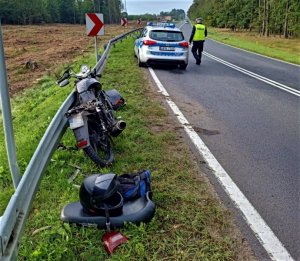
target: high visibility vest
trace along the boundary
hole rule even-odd
[[[202,24],[196,24],[195,27],[196,28],[195,33],[193,39],[193,41],[198,41],[205,40],[205,26]]]

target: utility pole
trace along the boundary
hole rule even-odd
[[[75,25],[76,23],[76,15],[75,4],[74,2],[73,9],[73,21]]]
[[[94,13],[96,13],[96,6],[95,1],[97,0],[93,0]]]
[[[107,0],[108,11],[109,21],[110,25],[111,23],[111,16],[110,7],[109,0]]]

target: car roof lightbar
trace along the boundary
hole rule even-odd
[[[153,22],[147,22],[147,26],[158,27],[162,27],[175,28],[175,24],[173,23],[169,23],[159,22],[161,23]]]

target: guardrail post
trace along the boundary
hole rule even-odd
[[[14,187],[17,187],[21,178],[20,171],[17,163],[15,145],[11,112],[10,100],[8,88],[7,78],[5,62],[4,50],[2,38],[2,33],[1,20],[0,22],[0,101],[2,106],[2,110],[4,130],[6,143],[6,147],[9,164],[13,182]]]

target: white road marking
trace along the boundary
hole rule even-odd
[[[210,40],[226,46],[233,48],[238,49],[242,51],[250,53],[256,55],[266,58],[270,59],[284,63],[299,67],[300,67],[300,65],[293,63],[285,61],[271,57],[261,54],[251,51],[244,49],[231,45],[227,44],[217,40],[213,39],[209,37],[206,37]],[[179,30],[180,29],[183,27],[184,23],[183,24],[179,26]]]
[[[259,75],[247,70],[230,63],[204,51],[203,54],[209,57],[210,58],[215,60],[241,72],[255,78],[271,85],[278,88],[297,96],[300,97],[300,91],[277,82],[267,78]],[[224,43],[211,39],[209,39],[223,45],[224,45],[237,49],[254,54],[260,56],[274,60],[292,65],[299,67],[300,67],[299,65],[287,62],[274,58],[266,56],[256,53],[246,50],[233,46]],[[179,26],[179,30],[180,29],[182,28],[184,24],[183,24]]]
[[[277,61],[288,64],[295,66],[300,67],[300,65],[293,63],[285,61],[271,57],[257,53],[256,53],[252,51],[247,50],[231,45],[224,43],[208,37],[209,40],[216,42],[220,44],[222,44],[229,47],[241,50],[242,51],[250,53],[256,55],[266,58]]]
[[[203,54],[210,58],[223,64],[234,69],[252,77],[271,85],[275,87],[290,93],[296,96],[300,97],[300,91],[272,80],[257,74],[247,70],[228,62],[210,54],[206,52],[203,52]]]
[[[185,23],[184,23],[180,25],[179,28],[180,30],[182,28]]]
[[[237,207],[242,213],[245,220],[269,255],[272,260],[281,261],[290,261],[294,260],[270,228],[252,205],[223,168],[189,123],[177,106],[171,99],[168,93],[156,75],[153,69],[149,67],[149,71],[159,90],[165,97],[168,104],[189,137],[209,166],[212,170],[213,173],[225,191]]]

